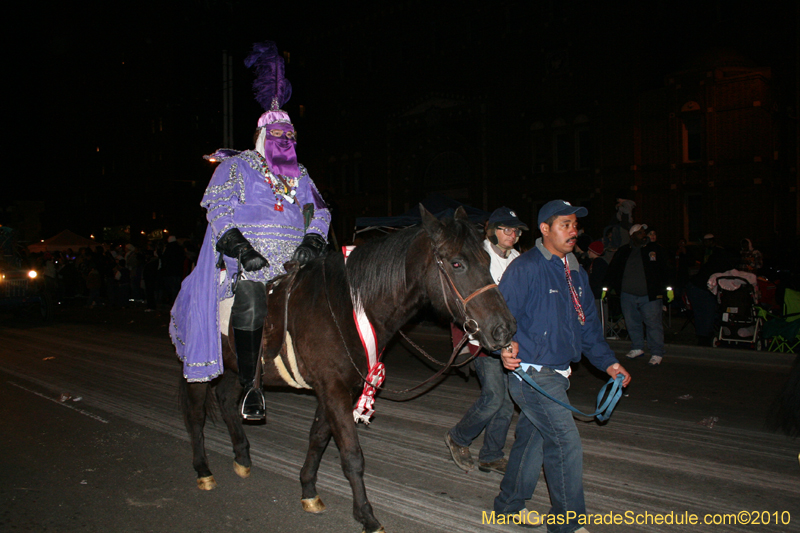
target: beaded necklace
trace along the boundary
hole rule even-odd
[[[283,202],[285,200],[290,203],[294,203],[296,194],[296,189],[298,184],[299,178],[273,173],[269,167],[266,161],[261,154],[258,154],[262,173],[265,177],[265,182],[269,185],[275,196],[276,200],[274,208],[277,211],[284,211]]]

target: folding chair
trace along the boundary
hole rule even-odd
[[[800,292],[786,288],[784,298],[783,315],[777,316],[765,311],[761,312],[767,319],[762,330],[763,337],[770,340],[767,351],[798,353],[800,346]]]
[[[682,294],[681,301],[682,303],[680,311],[685,317],[687,319],[681,328],[678,333],[682,333],[685,328],[690,324],[694,327],[694,314],[691,302],[688,297],[685,290],[684,290]]]
[[[615,294],[609,294],[607,288],[604,287],[601,297],[601,311],[604,327],[604,334],[606,339],[614,340],[627,338],[627,330],[623,314],[621,308],[620,297]]]

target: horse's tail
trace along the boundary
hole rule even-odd
[[[770,430],[783,432],[792,438],[797,438],[800,434],[800,354],[795,359],[787,381],[782,390],[771,406],[769,415],[767,419],[767,426]]]
[[[212,391],[212,388],[209,382],[195,383],[189,383],[185,378],[181,377],[179,384],[179,402],[185,426],[191,436],[191,427],[189,419],[193,409],[204,409],[206,417],[213,422],[215,421],[215,412],[216,398]],[[189,394],[189,387],[198,388],[201,390],[192,392],[195,393],[199,392],[202,397],[202,401],[195,403],[190,401]]]

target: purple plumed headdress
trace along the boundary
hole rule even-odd
[[[274,41],[265,41],[253,44],[253,50],[244,61],[247,68],[254,67],[256,76],[253,85],[255,98],[266,111],[259,120],[259,127],[269,123],[282,122],[289,122],[288,115],[280,109],[291,97],[291,85],[284,75],[284,59],[279,53]]]

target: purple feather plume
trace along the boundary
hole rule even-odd
[[[280,109],[291,98],[291,83],[284,76],[284,59],[279,53],[275,42],[269,41],[253,44],[253,50],[245,60],[245,65],[249,68],[254,66],[256,75],[253,85],[255,98],[266,112],[270,109],[275,98]]]

